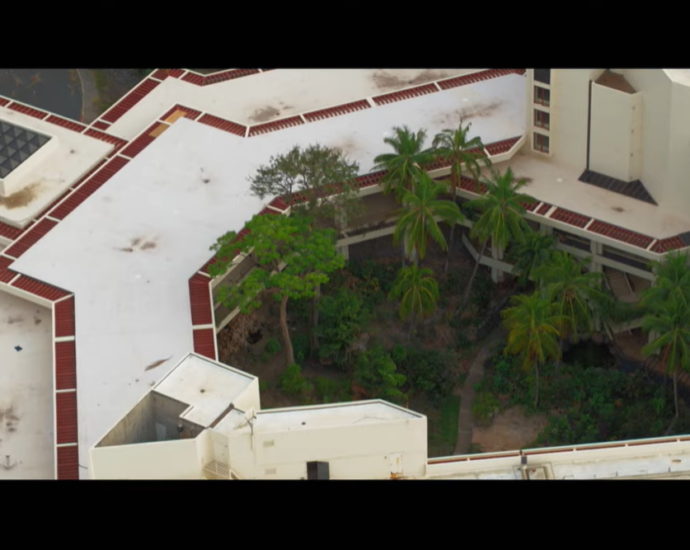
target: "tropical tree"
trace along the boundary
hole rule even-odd
[[[489,242],[499,251],[503,250],[513,241],[522,241],[529,228],[524,218],[525,209],[523,204],[535,201],[533,197],[517,192],[520,188],[526,184],[526,180],[522,179],[517,180],[509,167],[503,174],[493,169],[491,179],[484,181],[487,188],[486,194],[469,202],[468,206],[479,211],[479,216],[473,225],[470,234],[471,238],[478,240],[481,244],[475,265],[461,303],[461,308],[467,303],[480,261]]]
[[[450,173],[449,186],[454,201],[457,195],[457,189],[460,187],[463,169],[475,179],[479,179],[481,163],[488,165],[489,161],[484,152],[484,146],[480,137],[476,136],[468,140],[468,134],[471,127],[471,122],[464,126],[462,120],[456,130],[446,129],[435,136],[432,145],[434,153],[438,159],[450,163]],[[453,249],[455,225],[451,225],[448,253],[446,260],[444,270],[447,274],[450,250]]]
[[[384,142],[394,148],[394,153],[387,153],[376,156],[374,160],[376,164],[373,170],[385,170],[386,172],[382,180],[383,189],[387,193],[394,192],[397,198],[401,199],[404,191],[413,191],[417,179],[424,171],[422,167],[434,160],[434,152],[430,149],[424,149],[424,142],[426,138],[426,131],[422,129],[415,133],[405,126],[393,128],[394,136],[384,138]]]
[[[439,296],[438,282],[433,278],[433,271],[428,268],[420,268],[416,265],[401,268],[389,294],[390,299],[400,299],[399,315],[403,320],[410,319],[410,333],[414,332],[416,320],[431,315],[436,308]]]
[[[647,356],[662,351],[661,361],[667,372],[672,374],[673,380],[675,413],[674,422],[678,415],[677,376],[680,369],[688,370],[690,366],[690,355],[688,351],[690,342],[690,274],[687,255],[680,253],[670,253],[662,261],[653,263],[656,279],[653,286],[644,291],[640,303],[645,313],[642,327],[652,335],[652,339],[642,350]]]
[[[428,240],[430,236],[443,250],[447,249],[447,243],[437,221],[437,217],[453,226],[464,218],[459,207],[454,201],[440,200],[436,198],[445,188],[442,184],[434,182],[426,173],[422,172],[418,176],[417,184],[413,191],[403,191],[403,207],[397,222],[394,234],[394,241],[399,242],[402,238],[404,245],[404,250],[408,257],[412,257],[415,264],[425,257]]]
[[[335,249],[335,231],[328,229],[314,229],[311,219],[302,216],[258,215],[244,226],[249,232],[240,240],[235,232],[229,232],[218,239],[211,249],[216,251],[216,262],[209,268],[212,276],[223,274],[239,252],[251,253],[257,265],[238,285],[219,287],[218,300],[232,310],[237,306],[245,314],[261,306],[261,298],[264,291],[269,292],[280,302],[280,327],[286,355],[286,366],[295,363],[293,348],[287,321],[287,305],[290,298],[312,298],[319,286],[329,280],[328,274],[343,267],[344,259]]]
[[[556,306],[537,291],[530,295],[517,295],[512,298],[512,307],[506,308],[502,313],[504,324],[508,331],[507,345],[504,354],[511,354],[519,356],[522,368],[528,371],[534,368],[535,378],[535,409],[538,405],[539,397],[539,366],[550,360],[559,360],[561,355],[558,326],[562,323],[562,317],[558,312]]]
[[[529,281],[535,281],[534,272],[541,266],[549,263],[553,258],[556,251],[555,246],[555,240],[552,235],[544,234],[530,230],[525,233],[525,237],[523,241],[517,243],[513,249],[514,272],[518,277],[519,284],[524,285]]]
[[[533,274],[547,299],[554,303],[557,311],[563,317],[558,328],[562,340],[573,338],[592,332],[594,324],[594,313],[597,309],[597,304],[606,301],[606,293],[601,287],[602,274],[598,272],[587,272],[582,263],[566,252],[558,250],[553,253],[550,261],[535,268]]]
[[[665,309],[659,309],[646,315],[643,319],[643,329],[657,336],[643,348],[643,352],[646,356],[662,351],[661,360],[666,372],[672,375],[673,383],[675,414],[674,421],[679,417],[677,384],[678,370],[690,370],[690,307],[681,300],[670,300]],[[672,427],[673,422],[669,427],[669,432]]]

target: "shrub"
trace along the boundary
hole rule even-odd
[[[298,364],[290,364],[280,376],[279,381],[280,388],[287,394],[299,398],[307,398],[313,390],[313,384],[302,375],[301,368]]]
[[[413,346],[405,347],[399,345],[394,347],[391,353],[392,359],[400,368],[401,372],[406,375],[408,382],[408,388],[414,391],[424,392],[430,400],[438,402],[451,393],[457,378],[453,375],[458,358],[451,352],[444,350],[428,350]]]
[[[348,270],[361,281],[358,290],[362,294],[372,303],[377,304],[385,300],[392,287],[397,275],[397,268],[398,264],[390,264],[377,262],[370,260],[352,261],[348,264]]]
[[[274,338],[270,338],[267,342],[265,346],[265,351],[271,356],[273,356],[282,350],[282,346],[280,342]]]
[[[490,392],[486,391],[482,391],[476,394],[472,406],[472,411],[475,422],[480,425],[486,425],[490,423],[493,418],[500,410],[500,401],[497,396]]]
[[[340,288],[332,295],[323,296],[319,303],[319,323],[317,331],[319,338],[319,357],[323,360],[332,360],[339,366],[344,366],[350,358],[350,348],[355,339],[362,329],[368,317],[368,312],[363,299],[360,295],[345,288]]]
[[[306,360],[309,355],[309,350],[310,346],[309,342],[309,338],[307,334],[303,332],[296,332],[292,337],[293,350],[294,354],[295,360],[299,362]]]
[[[362,387],[373,397],[377,397],[401,404],[407,401],[407,395],[399,389],[405,384],[406,379],[405,375],[398,373],[396,365],[387,352],[379,345],[358,355],[355,366],[354,382]]]
[[[315,391],[320,402],[327,403],[347,401],[351,400],[351,394],[349,385],[347,381],[341,381],[319,376],[314,381]]]

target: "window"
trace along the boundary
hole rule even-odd
[[[651,265],[644,258],[604,245],[602,252],[603,256],[610,259],[645,271],[652,271]]]
[[[534,139],[533,146],[534,150],[546,153],[550,152],[549,151],[549,137],[545,135],[535,132],[533,135]]]
[[[589,252],[591,248],[590,240],[585,238],[558,230],[554,228],[553,233],[560,243],[569,246],[585,251]]]
[[[534,69],[534,80],[550,85],[550,69]]]
[[[549,113],[540,110],[534,109],[534,125],[538,127],[543,128],[548,130],[549,128],[550,117]]]
[[[536,103],[545,106],[550,106],[550,90],[539,86],[534,86],[534,103]]]

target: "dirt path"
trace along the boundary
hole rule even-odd
[[[461,400],[458,421],[458,434],[454,454],[464,454],[469,453],[472,441],[473,427],[472,408],[475,392],[474,388],[476,384],[480,382],[484,373],[484,363],[489,356],[496,345],[505,337],[503,328],[499,325],[481,342],[481,347],[474,359],[471,365],[465,382],[459,393]]]
[[[533,415],[527,416],[522,406],[514,406],[497,415],[490,426],[485,428],[475,427],[472,434],[472,443],[479,446],[482,452],[488,452],[521,449],[531,445],[539,434],[546,426],[548,422],[546,415]]]

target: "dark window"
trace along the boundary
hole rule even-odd
[[[601,254],[605,257],[645,271],[652,271],[651,267],[646,260],[638,256],[609,247],[605,245]]]
[[[307,480],[325,480],[329,479],[329,462],[312,461],[307,463]]]
[[[538,127],[543,128],[548,130],[549,128],[550,118],[549,113],[536,109],[534,111],[534,125]]]
[[[550,84],[550,69],[534,69],[534,80],[541,82],[545,84]]]
[[[539,104],[545,106],[550,106],[550,90],[539,86],[534,86],[534,103]]]
[[[546,153],[550,152],[549,151],[549,137],[539,133],[533,133],[534,139],[533,148],[538,151]]]
[[[554,230],[554,234],[562,244],[583,250],[588,252],[591,250],[590,246],[590,242],[588,239],[575,235],[570,234],[559,230]]]

